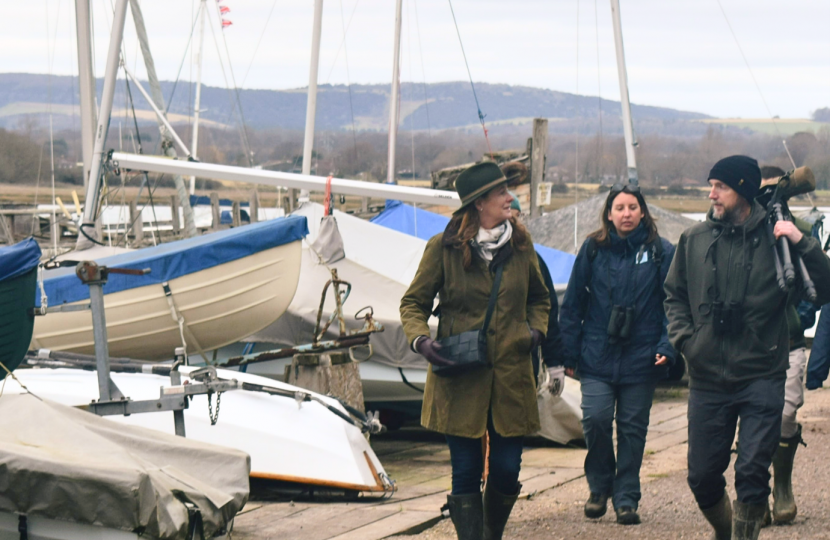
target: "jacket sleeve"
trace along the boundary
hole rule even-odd
[[[579,363],[582,347],[582,326],[589,300],[588,281],[591,271],[591,264],[587,252],[587,240],[580,249],[573,267],[560,312],[559,324],[562,337],[562,346],[565,366],[575,368]]]
[[[435,298],[443,285],[444,276],[443,261],[443,248],[440,234],[428,241],[417,272],[412,282],[401,300],[400,311],[401,320],[408,344],[412,344],[414,339],[421,335],[430,336],[428,321],[432,312]]]
[[[542,345],[542,357],[545,364],[549,367],[559,366],[563,365],[564,357],[562,351],[562,342],[558,319],[559,313],[558,299],[556,293],[549,270],[543,259],[537,254],[537,259],[547,288],[549,292],[550,306],[550,310],[548,320],[548,327],[545,339]]]
[[[657,354],[665,356],[669,359],[670,365],[676,361],[676,353],[669,340],[667,327],[668,325],[668,320],[666,316],[664,306],[663,313],[663,322],[660,339],[657,346]],[[661,285],[664,285],[675,253],[675,247],[665,239],[660,239],[663,243],[663,260],[660,267],[660,275],[659,277]],[[664,291],[664,286],[660,289]]]
[[[683,344],[694,334],[694,323],[689,303],[687,274],[686,248],[687,238],[683,232],[675,249],[674,256],[664,283],[664,289],[666,296],[664,303],[664,308],[667,321],[667,332],[669,341],[676,352],[682,352]]]
[[[816,288],[817,297],[816,304],[819,305],[830,303],[830,260],[821,249],[819,241],[812,237],[805,234],[799,242],[795,245],[795,249],[800,255]]]
[[[526,310],[528,323],[532,329],[538,330],[544,336],[547,334],[549,322],[550,306],[549,292],[541,271],[535,250],[530,252],[528,293]]]

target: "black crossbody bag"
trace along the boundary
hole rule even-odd
[[[438,340],[438,342],[442,347],[440,354],[453,364],[446,366],[432,365],[432,371],[436,376],[448,377],[455,376],[479,368],[488,366],[487,357],[487,332],[495,306],[503,270],[503,265],[498,265],[483,326],[480,330],[472,330]]]

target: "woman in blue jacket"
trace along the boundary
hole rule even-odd
[[[666,377],[668,366],[674,362],[675,353],[668,341],[663,303],[663,285],[675,248],[667,241],[659,237],[656,225],[637,186],[617,184],[610,191],[601,215],[601,228],[589,235],[578,253],[561,309],[560,321],[567,371],[572,376],[575,370],[581,378],[582,392],[583,428],[588,451],[584,467],[591,494],[583,510],[588,518],[598,518],[605,515],[608,497],[612,497],[618,524],[637,524],[641,521],[637,512],[640,493],[639,473],[642,462],[651,406],[656,382]],[[615,416],[617,425],[617,453],[615,457],[612,435]]]

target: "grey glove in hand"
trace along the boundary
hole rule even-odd
[[[539,386],[537,393],[541,395],[545,392],[549,392],[552,396],[559,396],[564,392],[565,378],[565,366],[547,367]]]
[[[437,366],[448,366],[453,364],[451,362],[439,354],[442,348],[441,344],[426,336],[424,336],[417,341],[415,346],[419,353],[430,363]]]

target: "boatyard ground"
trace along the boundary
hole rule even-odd
[[[582,470],[585,449],[552,447],[535,440],[524,450],[522,475],[523,491],[506,529],[505,538],[528,539],[709,539],[710,531],[698,511],[686,482],[686,407],[688,389],[658,389],[653,409],[641,477],[643,497],[640,506],[642,525],[625,527],[615,524],[612,509],[600,520],[587,520],[581,509],[589,491]],[[351,502],[270,502],[266,500],[252,500],[237,518],[233,536],[235,540],[297,539],[308,540],[370,540],[393,537],[415,540],[448,540],[456,538],[451,522],[441,518],[440,510],[450,486],[449,453],[440,436],[412,427],[373,438],[372,445],[391,477],[397,481],[400,490],[389,500]],[[796,459],[794,482],[799,512],[793,525],[773,526],[762,531],[760,539],[830,539],[830,497],[826,488],[830,483],[830,387],[807,393],[806,403],[799,413],[807,446],[799,449]],[[732,466],[727,474],[730,492],[734,498]]]

